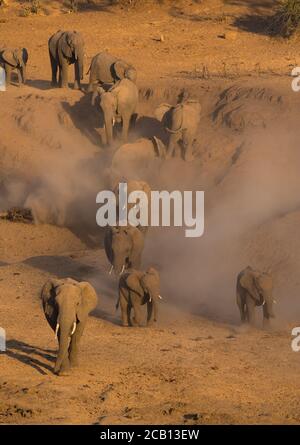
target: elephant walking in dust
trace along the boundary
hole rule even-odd
[[[118,226],[114,227],[107,227],[104,240],[104,246],[107,257],[111,264],[110,274],[113,269],[116,275],[121,275],[126,269],[133,268],[139,269],[141,264],[141,258],[144,247],[144,235],[138,228],[131,226]]]
[[[239,308],[242,322],[248,322],[253,325],[255,321],[255,308],[258,306],[262,306],[263,310],[263,320],[264,326],[268,326],[270,318],[274,318],[273,309],[273,304],[275,301],[272,296],[273,286],[273,281],[270,274],[257,271],[248,266],[238,274],[237,281],[236,292],[237,304]]]
[[[54,371],[57,374],[61,375],[67,372],[69,368],[78,365],[78,353],[79,343],[85,327],[89,313],[96,307],[98,299],[94,288],[87,282],[78,282],[70,278],[60,280],[56,279],[48,280],[43,287],[41,293],[42,304],[45,316],[50,326],[55,332],[56,337],[58,338],[59,348]]]
[[[11,83],[11,77],[12,71],[17,70],[18,80],[19,86],[26,83],[26,67],[28,60],[28,52],[25,47],[21,49],[17,48],[17,49],[2,48],[0,51],[0,65],[4,67],[6,78],[7,83]]]
[[[121,307],[122,321],[123,326],[142,326],[142,321],[141,306],[147,303],[147,324],[148,326],[157,321],[157,308],[159,299],[161,299],[160,292],[160,279],[158,271],[154,268],[150,267],[144,272],[136,270],[130,270],[122,275],[119,281],[119,297],[117,305]],[[134,311],[134,317],[131,319],[131,311],[132,307]]]
[[[163,123],[165,129],[169,134],[169,140],[166,157],[170,159],[173,155],[177,156],[180,151],[179,142],[182,147],[182,156],[184,160],[189,161],[193,160],[193,144],[196,138],[197,133],[200,120],[201,106],[197,100],[189,100],[187,99],[174,106],[167,104],[162,104],[157,107],[155,111],[155,117]]]
[[[122,122],[122,142],[126,142],[128,138],[128,133],[131,120],[136,111],[138,103],[138,89],[134,82],[124,78],[113,86],[109,91],[105,91],[103,88],[99,87],[97,89],[93,94],[92,99],[92,105],[95,105],[96,98],[99,96],[99,104],[104,122],[106,137],[106,141],[109,146],[111,146],[113,142],[113,129],[115,122]]]
[[[94,91],[95,86],[99,85],[109,85],[113,84],[122,79],[127,78],[135,83],[137,78],[136,70],[133,66],[122,60],[106,52],[102,52],[94,56],[91,63],[88,73],[86,73],[90,75],[89,79],[89,83],[87,91],[90,92]]]

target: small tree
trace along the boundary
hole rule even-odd
[[[281,0],[280,4],[273,18],[271,27],[274,32],[284,37],[290,37],[293,33],[299,29],[300,23],[300,0]]]

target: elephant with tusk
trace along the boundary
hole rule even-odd
[[[236,290],[237,304],[239,308],[242,322],[248,322],[254,325],[255,319],[255,308],[258,306],[262,306],[263,310],[263,323],[266,328],[269,324],[269,319],[274,318],[273,309],[273,305],[275,302],[272,295],[273,287],[273,281],[271,275],[268,273],[255,270],[248,266],[238,274]]]
[[[41,292],[42,306],[47,320],[50,326],[54,331],[59,344],[59,348],[54,371],[56,374],[61,375],[67,372],[70,366],[76,366],[78,363],[78,353],[79,343],[85,327],[89,313],[96,307],[98,299],[94,288],[87,282],[79,282],[70,278],[60,280],[55,279],[48,280],[44,285]]]
[[[124,273],[119,280],[119,297],[116,308],[121,307],[122,321],[123,326],[142,326],[142,321],[141,306],[147,303],[147,324],[148,326],[157,321],[157,306],[158,300],[162,298],[160,294],[160,279],[158,271],[155,268],[151,267],[144,272],[132,269]],[[131,311],[132,307],[134,311],[134,317],[131,319]]]
[[[141,264],[141,258],[144,246],[144,235],[139,229],[133,226],[117,226],[115,227],[108,227],[105,233],[104,242],[105,250],[107,257],[111,264],[110,274],[114,271],[117,276],[122,274],[127,268],[139,268]]]

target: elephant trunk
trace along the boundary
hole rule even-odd
[[[84,62],[83,64],[84,56],[84,55],[83,51],[80,51],[76,53],[77,55],[76,60],[77,58],[78,67],[79,80],[83,80]]]
[[[104,115],[105,127],[107,142],[108,145],[112,145],[113,139],[113,115],[112,117],[111,113],[106,113],[108,112],[104,111]]]
[[[57,321],[57,325],[59,325],[58,334],[59,349],[54,370],[55,373],[59,373],[63,365],[67,367],[68,365],[68,354],[70,339],[74,333],[76,328],[76,315],[70,312],[70,308],[60,308],[60,312]]]

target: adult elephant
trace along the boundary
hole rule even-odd
[[[254,325],[255,319],[255,308],[258,306],[262,306],[263,310],[263,319],[264,325],[268,326],[269,319],[274,317],[273,310],[273,306],[274,300],[272,295],[273,287],[273,281],[270,274],[257,271],[248,266],[238,274],[237,281],[236,292],[237,304],[239,308],[242,322],[248,322]]]
[[[80,89],[80,82],[83,78],[84,60],[84,40],[80,33],[76,31],[64,31],[60,30],[51,36],[48,42],[49,53],[52,72],[52,86],[58,86],[64,88],[68,88],[68,66],[74,63],[75,76],[74,89]],[[57,73],[59,70],[59,77],[57,82]]]
[[[122,79],[126,78],[136,83],[137,75],[136,70],[133,66],[122,60],[115,57],[107,52],[102,52],[94,56],[91,63],[88,73],[86,73],[90,75],[89,80],[88,92],[94,91],[94,87],[99,84],[102,85],[108,85],[113,84]]]
[[[104,244],[106,255],[111,264],[110,274],[113,269],[116,275],[121,275],[124,271],[126,269],[132,268],[139,269],[141,264],[141,258],[144,247],[144,236],[140,230],[133,226],[118,226],[114,227],[107,227],[104,239]]]
[[[193,160],[193,144],[196,137],[200,120],[201,108],[199,101],[195,100],[188,100],[188,99],[178,103],[174,106],[167,104],[161,104],[156,108],[155,113],[156,118],[163,123],[165,129],[169,134],[169,139],[166,157],[170,159],[173,155],[177,156],[180,151],[179,143],[181,143],[182,149],[182,158],[187,161]]]
[[[136,270],[132,270],[124,273],[119,280],[119,298],[116,308],[120,305],[121,309],[122,322],[123,326],[142,326],[142,321],[141,306],[147,303],[147,324],[148,326],[157,321],[157,308],[159,299],[161,299],[160,292],[160,279],[158,271],[155,268],[151,267],[144,272]],[[134,316],[131,320],[131,311],[132,307],[134,311]]]
[[[43,308],[47,321],[58,337],[59,348],[54,370],[55,373],[60,375],[68,371],[70,366],[76,366],[78,363],[78,351],[79,343],[87,321],[88,315],[97,305],[97,295],[93,287],[87,282],[79,282],[69,278],[59,280],[53,279],[47,281],[44,285],[41,292],[41,296]]]
[[[99,102],[100,110],[102,114],[105,128],[106,137],[106,141],[109,146],[111,146],[113,142],[113,127],[116,122],[122,122],[122,142],[126,142],[128,137],[128,133],[131,120],[136,111],[138,103],[138,89],[135,83],[128,79],[122,79],[108,91],[106,91],[100,87],[93,93],[92,100],[92,105],[95,105],[96,98],[99,96]]]
[[[26,67],[28,60],[28,52],[26,48],[20,48],[12,49],[8,48],[0,49],[0,65],[2,65],[5,70],[6,78],[7,83],[11,83],[11,79],[12,71],[16,70],[17,72],[19,85],[26,83]]]

